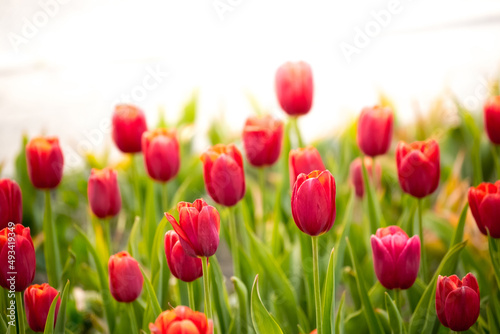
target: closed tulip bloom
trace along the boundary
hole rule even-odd
[[[480,312],[480,294],[477,280],[472,273],[468,273],[461,281],[455,274],[449,277],[440,275],[437,280],[436,295],[436,313],[441,323],[446,327],[458,332],[465,331],[469,329],[477,320]]]
[[[495,183],[482,183],[476,187],[471,187],[468,192],[468,199],[471,210],[479,230],[485,235],[487,235],[487,229],[493,238],[500,238],[500,180]]]
[[[31,284],[35,276],[36,266],[36,259],[34,246],[30,234],[30,229],[20,224],[16,224],[12,229],[5,228],[0,231],[0,285],[7,290],[13,289],[17,292],[23,291]],[[9,262],[9,255],[14,255],[15,263]],[[13,249],[15,254],[9,253]]]
[[[165,250],[167,263],[172,274],[174,276],[178,279],[185,282],[191,282],[203,276],[202,269],[202,263],[200,258],[197,258],[187,255],[179,240],[178,234],[171,230],[168,230],[165,236]]]
[[[202,199],[198,199],[192,203],[184,202],[178,202],[179,224],[171,214],[165,213],[166,218],[171,224],[177,234],[182,245],[187,254],[193,257],[209,257],[216,253],[219,243],[220,218],[218,211],[213,207],[209,205]]]
[[[388,289],[407,289],[411,287],[415,281],[417,276],[420,264],[420,240],[418,236],[414,236],[409,238],[403,230],[397,226],[390,226],[385,228],[379,228],[375,235],[371,235],[371,243],[373,254],[373,262],[376,275],[381,284]]]
[[[179,306],[174,309],[165,311],[160,314],[154,323],[149,323],[149,328],[152,334],[213,334],[213,325],[212,321],[207,319],[207,318],[203,313],[194,311],[185,306]]]
[[[179,143],[177,139],[175,130],[169,130],[162,128],[160,129],[156,129],[145,132],[142,137],[142,149],[144,156],[145,166],[149,176],[153,179],[159,182],[167,182],[176,176],[179,170],[180,162],[180,158]]]
[[[52,137],[36,137],[29,141],[26,147],[26,154],[28,174],[32,184],[35,188],[42,189],[51,189],[57,187],[62,180],[64,160],[62,151],[60,147],[58,138]]]
[[[48,314],[52,303],[58,294],[57,290],[46,283],[39,285],[37,284],[29,286],[25,291],[24,296],[24,301],[26,312],[26,317],[30,328],[35,332],[44,332]],[[60,304],[62,299],[59,296],[56,304],[54,320],[54,327],[56,322]]]
[[[310,147],[294,149],[289,152],[289,169],[290,189],[293,189],[293,187],[299,174],[303,173],[308,174],[316,169],[321,171],[326,169],[319,153],[315,147],[310,146]]]
[[[290,116],[298,116],[306,114],[310,111],[313,100],[313,77],[311,67],[305,62],[301,61],[299,62],[288,62],[279,67],[276,74],[275,85],[277,97],[282,109]]]
[[[115,108],[112,120],[112,136],[115,143],[119,150],[125,153],[136,153],[141,152],[141,142],[143,133],[147,130],[147,126],[145,116],[142,110],[135,106],[126,104],[118,104]]]
[[[278,159],[281,151],[283,134],[283,122],[273,118],[269,115],[263,116],[255,116],[249,117],[246,121],[243,132],[243,142],[247,158],[252,165],[257,167],[273,165]]]
[[[205,184],[208,193],[216,203],[226,206],[232,206],[242,199],[245,193],[245,177],[243,167],[243,160],[240,152],[234,144],[229,145],[217,144],[206,151],[201,157],[203,164],[203,172]]]
[[[364,185],[361,158],[357,158],[350,164],[350,174],[351,182],[354,187],[355,191],[357,197],[362,198],[364,194]],[[379,185],[381,178],[381,169],[380,165],[376,162],[375,171],[373,171],[373,160],[368,157],[364,158],[365,165],[369,179],[377,185],[375,186]]]
[[[121,198],[120,191],[117,179],[117,172],[110,168],[105,168],[101,170],[95,169],[91,169],[91,174],[88,183],[88,199],[92,211],[97,217],[101,219],[114,216],[118,214],[121,208]]]
[[[484,120],[486,131],[491,142],[497,145],[500,145],[500,96],[494,96],[487,100],[484,106]]]
[[[400,142],[396,149],[396,156],[399,182],[403,191],[417,198],[422,198],[434,192],[438,187],[440,175],[440,155],[438,143],[434,140],[428,140],[428,141],[408,143]]]
[[[0,179],[0,229],[7,227],[9,222],[18,223],[22,223],[22,197],[21,190],[19,186],[14,180],[8,179]]]
[[[108,264],[110,292],[115,299],[120,302],[133,302],[139,297],[142,291],[144,278],[143,277],[138,262],[133,258],[125,250],[110,257]]]
[[[393,130],[393,112],[390,108],[378,106],[368,107],[363,109],[359,117],[357,132],[357,141],[360,149],[364,154],[372,157],[385,154],[389,149],[391,142]]]
[[[322,171],[315,170],[308,174],[300,174],[294,186],[291,201],[292,214],[297,227],[303,232],[311,236],[317,236],[329,231],[334,223],[336,215],[336,205],[335,201],[336,193],[336,188],[335,179],[328,170]]]

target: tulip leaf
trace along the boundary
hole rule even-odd
[[[153,287],[148,277],[145,273],[142,267],[142,266],[139,265],[143,276],[147,294],[148,294],[149,299],[149,303],[152,309],[153,313],[153,317],[156,319],[162,311]]]
[[[469,205],[466,203],[461,213],[458,224],[456,228],[451,242],[450,247],[452,247],[459,243],[463,240],[464,231],[465,223]]]
[[[344,309],[345,301],[345,290],[340,300],[335,322],[335,334],[344,334],[345,313],[345,307]]]
[[[238,315],[235,317],[236,321],[236,332],[239,334],[247,334],[249,331],[250,321],[248,315],[249,315],[248,304],[248,292],[246,287],[244,283],[238,278],[233,276],[230,280],[233,282],[236,293],[238,297]]]
[[[58,293],[55,297],[50,306],[45,325],[44,334],[53,334],[54,332],[54,327],[55,311],[58,299],[59,299],[60,295],[60,293]]]
[[[51,200],[51,195],[49,190],[45,190],[45,208],[43,220],[44,242],[44,252],[46,263],[47,274],[49,283],[52,287],[59,288],[59,282],[62,273],[60,251],[54,219],[52,215]]]
[[[151,263],[152,283],[155,288],[155,291],[159,302],[161,303],[165,300],[164,296],[168,291],[169,271],[167,270],[167,266],[164,245],[164,238],[165,234],[168,229],[167,227],[168,221],[164,216],[156,228],[156,230],[153,241],[151,253]]]
[[[128,251],[131,256],[136,259],[139,259],[139,252],[138,248],[139,240],[138,233],[140,225],[140,217],[136,216],[131,230],[128,242]]]
[[[223,275],[219,264],[215,255],[210,258],[210,262],[209,269],[210,273],[211,287],[213,299],[212,301],[215,307],[215,311],[214,313],[218,318],[219,322],[219,326],[222,333],[227,333],[229,329],[231,321],[231,317],[227,293]]]
[[[335,325],[334,323],[335,301],[335,286],[334,263],[334,249],[332,249],[329,260],[325,283],[323,291],[322,306],[323,313],[322,318],[323,334],[333,334]]]
[[[335,276],[334,280],[335,284],[335,291],[337,291],[338,285],[340,282],[341,275],[343,267],[344,256],[345,256],[346,243],[345,241],[349,234],[352,220],[352,215],[354,206],[355,198],[355,194],[352,190],[349,201],[345,209],[344,217],[342,223],[342,233],[335,246],[335,262],[334,266]]]
[[[495,316],[496,312],[500,311],[500,310],[495,310],[493,305],[494,304],[490,302],[488,308],[487,306],[487,310],[488,324],[490,333],[500,333],[500,322],[499,324],[500,319],[499,319]]]
[[[257,334],[283,334],[283,332],[279,326],[276,321],[263,305],[258,288],[258,275],[257,275],[252,289],[251,298],[251,315],[253,326]]]
[[[362,164],[362,170],[364,186],[366,190],[366,197],[368,204],[369,217],[370,225],[370,230],[371,234],[375,234],[377,229],[382,226],[386,226],[382,214],[382,212],[379,201],[377,199],[376,194],[371,181],[368,176],[367,169],[365,164],[364,157],[361,158]],[[373,169],[375,169],[375,161],[373,161]]]
[[[389,321],[392,333],[395,334],[402,334],[403,332],[403,321],[399,312],[398,308],[387,292],[385,292],[385,299],[386,309],[388,313],[389,317]]]
[[[58,313],[56,322],[55,331],[57,333],[64,333],[65,331],[66,317],[66,309],[69,291],[70,289],[70,281],[68,280],[64,288],[62,293],[62,297]]]
[[[497,282],[497,284],[500,288],[500,254],[497,242],[497,240],[491,237],[488,230],[488,246],[491,259],[493,266],[494,271]]]

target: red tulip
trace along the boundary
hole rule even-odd
[[[269,115],[257,116],[249,117],[246,121],[243,132],[243,142],[247,158],[251,164],[257,167],[273,165],[278,160],[281,150],[283,134],[283,122],[273,118]]]
[[[100,219],[117,215],[121,208],[121,197],[117,179],[117,175],[116,171],[110,168],[104,168],[103,170],[93,169],[91,170],[91,174],[88,183],[88,189],[87,189],[90,206],[93,213]]]
[[[4,288],[10,290],[14,289],[18,292],[22,291],[28,287],[32,282],[35,276],[36,266],[36,259],[34,247],[30,234],[30,229],[20,224],[16,224],[13,228],[5,228],[0,231],[0,285]],[[12,258],[14,254],[15,262],[10,261]],[[12,250],[15,252],[13,255]]]
[[[143,133],[147,130],[147,126],[145,116],[142,110],[135,106],[124,104],[120,104],[116,106],[112,119],[112,136],[115,143],[120,150],[125,153],[136,153],[141,152],[141,140]]]
[[[319,170],[321,171],[326,169],[324,165],[320,155],[316,148],[312,147],[300,148],[289,151],[289,171],[290,187],[292,190],[298,176],[302,173],[307,174],[315,170]]]
[[[500,181],[493,184],[489,183],[482,183],[476,187],[471,187],[468,192],[468,199],[471,210],[479,230],[485,235],[487,235],[487,228],[490,234],[493,238],[500,238]]]
[[[166,218],[170,222],[178,236],[181,243],[186,253],[193,257],[209,257],[216,253],[219,243],[220,218],[218,211],[213,207],[209,205],[202,199],[198,199],[192,203],[182,202],[178,203],[179,219],[179,224],[171,214],[165,213]]]
[[[148,173],[151,178],[159,182],[167,182],[176,176],[179,170],[180,160],[179,143],[177,139],[175,130],[162,129],[149,130],[142,135],[142,149],[144,156],[145,166]]]
[[[202,267],[202,263],[200,258],[197,258],[187,255],[179,240],[179,235],[170,229],[165,235],[165,250],[167,263],[172,274],[174,276],[178,279],[185,282],[191,282],[203,276]]]
[[[364,189],[363,174],[362,167],[361,158],[357,158],[351,163],[350,168],[350,174],[351,182],[355,189],[355,192],[358,197],[362,198],[364,194]],[[364,160],[367,171],[368,177],[373,181],[375,177],[375,185],[378,185],[380,183],[381,175],[381,167],[377,162],[375,168],[375,174],[372,167],[373,161],[370,157],[365,157]]]
[[[484,120],[486,131],[491,142],[497,145],[500,145],[500,96],[494,96],[487,100],[484,106]]]
[[[152,334],[213,334],[213,324],[211,320],[207,320],[207,318],[203,313],[194,311],[185,306],[179,306],[174,309],[165,311],[160,314],[154,323],[149,323],[149,328]]]
[[[359,117],[357,133],[357,140],[359,147],[364,154],[372,157],[385,154],[389,148],[391,143],[393,128],[393,113],[391,109],[385,107],[376,106],[372,107],[368,107],[363,109]]]
[[[0,179],[0,229],[7,227],[9,222],[15,223],[22,223],[22,197],[21,190],[19,186],[14,180],[6,179]]]
[[[44,284],[40,285],[37,284],[29,286],[25,291],[24,296],[24,301],[26,312],[26,317],[30,328],[36,332],[44,332],[48,314],[52,303],[58,294],[58,291],[45,282]],[[56,322],[60,304],[62,299],[59,296],[56,305],[54,321],[54,327]]]
[[[53,137],[37,137],[30,140],[26,147],[26,155],[29,178],[34,186],[39,189],[51,189],[57,187],[61,181],[63,173],[64,158],[57,138]]]
[[[110,257],[108,264],[110,292],[115,299],[120,302],[133,302],[141,295],[144,280],[138,262],[133,258],[125,250]]]
[[[205,152],[201,157],[204,167],[203,171],[205,184],[207,191],[214,201],[225,206],[232,206],[242,199],[245,193],[245,180],[242,155],[235,145],[231,144],[226,146],[221,144],[217,144]]]
[[[446,327],[458,332],[465,331],[469,329],[477,320],[480,312],[480,294],[477,281],[473,274],[469,273],[464,277],[462,281],[455,275],[448,277],[440,275],[437,280],[436,295],[436,313],[441,323]]]
[[[290,116],[298,116],[306,114],[310,111],[313,99],[313,77],[311,67],[306,63],[302,61],[296,63],[288,62],[279,67],[276,74],[275,83],[276,91],[279,102],[283,110]]]
[[[399,143],[396,149],[396,156],[399,181],[403,191],[417,198],[422,198],[434,192],[438,187],[440,175],[440,161],[439,146],[435,140],[429,140],[424,142],[416,142],[409,144],[402,142]]]
[[[371,242],[373,254],[373,262],[376,275],[381,284],[388,289],[407,289],[411,287],[415,281],[417,276],[420,264],[420,240],[418,236],[408,237],[406,233],[400,228],[396,226],[390,226],[385,228],[379,228],[375,235],[371,235]]]
[[[312,236],[317,236],[329,231],[334,223],[336,215],[336,206],[335,202],[336,190],[335,180],[331,173],[327,170],[321,172],[317,170],[307,174],[300,174],[294,186],[291,200],[292,214],[297,227],[303,232]]]

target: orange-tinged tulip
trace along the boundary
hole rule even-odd
[[[194,311],[185,306],[179,306],[174,309],[165,311],[160,314],[154,323],[149,323],[149,328],[152,334],[213,334],[213,324],[211,320],[207,320],[207,318],[203,313]]]
[[[141,152],[141,142],[143,133],[147,130],[147,126],[144,112],[139,108],[135,106],[127,104],[118,104],[115,108],[112,120],[112,137],[117,147],[124,153],[136,153]]]
[[[58,294],[58,291],[46,283],[39,285],[37,284],[29,286],[25,291],[24,296],[24,301],[26,312],[26,317],[30,328],[36,332],[44,332],[48,314],[52,303]],[[54,321],[54,325],[55,327],[61,299],[59,296],[56,305]]]
[[[30,140],[26,146],[26,154],[28,174],[33,186],[39,189],[51,189],[57,187],[62,180],[64,161],[63,154],[59,144],[58,138],[52,137],[37,137]]]

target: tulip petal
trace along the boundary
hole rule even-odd
[[[481,221],[484,225],[484,228],[489,230],[490,235],[494,238],[500,238],[500,219],[499,221],[500,213],[500,194],[487,194],[479,206],[479,213],[481,217]]]
[[[411,287],[415,281],[417,277],[420,264],[420,251],[421,245],[420,240],[418,236],[414,236],[406,242],[406,245],[403,250],[399,256],[396,264],[399,288],[403,289],[407,289]]]
[[[208,257],[214,255],[218,247],[219,243],[220,218],[218,212],[214,207],[210,206],[205,206],[199,214],[198,218],[197,235],[199,244],[200,243],[199,247],[202,254],[197,254]]]
[[[388,289],[392,289],[397,287],[396,280],[395,263],[392,256],[378,237],[371,235],[371,243],[373,254],[373,259],[374,269],[377,277],[382,285]]]
[[[327,201],[327,196],[320,182],[315,177],[307,180],[298,187],[292,206],[295,206],[295,221],[300,229],[304,232],[312,236],[316,236],[326,232],[333,222],[329,221],[330,217],[330,213],[332,209],[332,205],[331,201]]]
[[[449,293],[446,299],[445,306],[445,314],[449,328],[455,331],[464,331],[470,328],[476,321],[479,315],[480,305],[479,295],[472,289],[466,286],[463,286]]]

